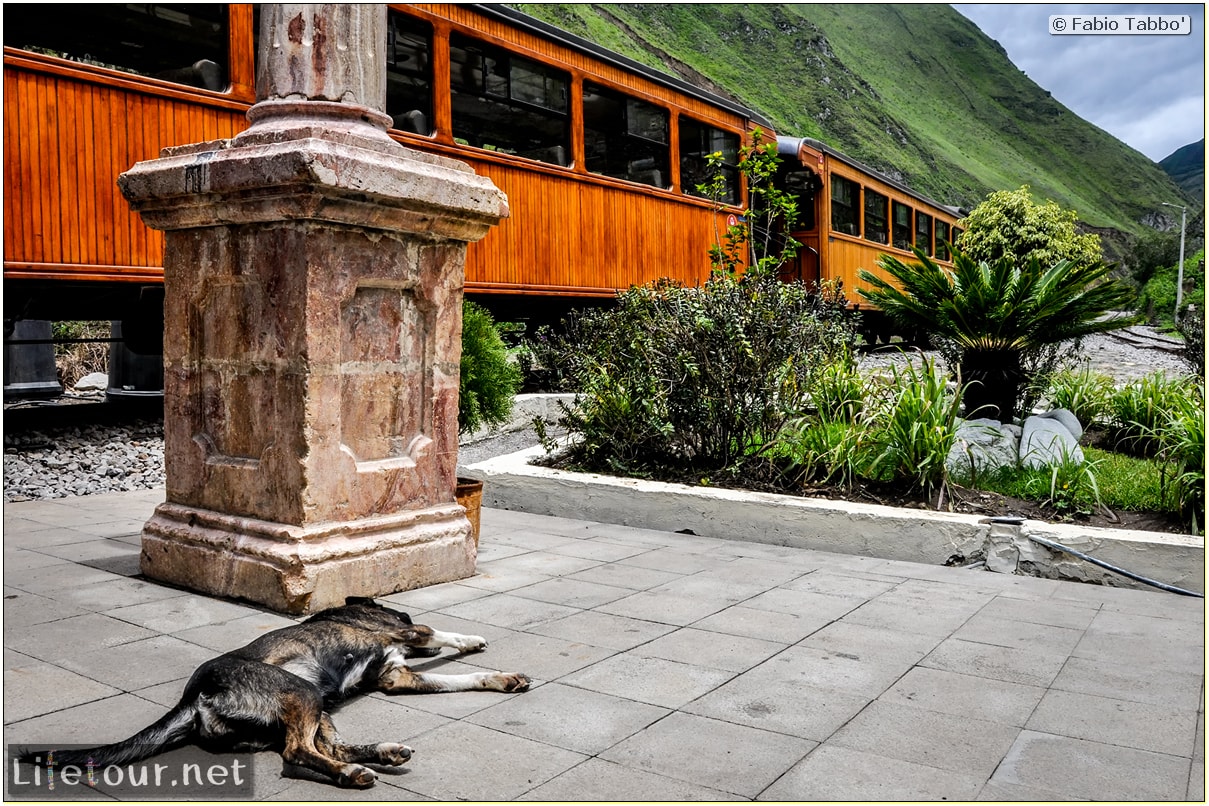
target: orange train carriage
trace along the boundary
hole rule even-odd
[[[409,4],[389,7],[387,112],[395,122],[390,135],[407,146],[464,160],[508,194],[512,215],[467,251],[466,291],[535,308],[534,302],[611,297],[616,289],[665,277],[693,284],[709,274],[708,250],[727,214],[742,210],[744,189],[736,167],[739,147],[756,127],[772,131],[761,115],[503,6],[470,4]],[[232,137],[246,126],[245,113],[254,101],[256,11],[252,5],[95,5],[11,4],[4,6],[4,266],[6,319],[120,319],[129,340],[162,322],[162,235],[146,228],[128,208],[115,185],[116,176],[139,161],[155,158],[164,146]],[[695,189],[706,177],[706,154],[725,154],[729,207],[720,212]]]
[[[707,253],[726,217],[743,209],[745,190],[735,165],[740,146],[757,126],[771,134],[770,123],[757,113],[501,5],[415,4],[389,7],[387,101],[394,138],[411,147],[464,160],[508,194],[512,215],[467,251],[466,290],[515,315],[613,295],[616,289],[665,277],[693,284],[709,273]],[[114,183],[118,174],[170,145],[232,137],[244,128],[254,92],[257,13],[252,5],[95,5],[11,4],[4,6],[4,263],[6,323],[18,319],[117,319],[130,343],[153,343],[162,318],[162,238],[130,212]],[[788,274],[806,280],[840,280],[851,298],[858,267],[873,269],[881,251],[908,257],[913,242],[943,259],[943,240],[951,240],[957,214],[813,140],[777,138],[784,164],[780,180],[798,193],[804,218],[796,237],[804,246]],[[706,178],[706,154],[725,154],[729,207],[720,212],[694,189]]]
[[[943,265],[950,265],[948,247],[962,231],[956,225],[964,215],[959,209],[942,205],[915,192],[903,184],[868,167],[811,138],[777,137],[778,151],[783,161],[777,179],[780,186],[794,193],[798,198],[799,222],[791,234],[802,246],[793,262],[783,268],[783,276],[808,282],[829,281],[838,283],[853,306],[862,310],[862,326],[867,340],[886,340],[893,334],[893,326],[879,312],[861,304],[856,290],[868,285],[859,280],[859,269],[878,272],[877,258],[886,253],[908,262],[916,259],[911,247],[917,247]]]

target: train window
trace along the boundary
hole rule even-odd
[[[229,28],[227,6],[223,4],[91,4],[22,3],[4,5],[4,45],[87,64],[160,79],[214,91],[226,90],[229,79]]]
[[[724,182],[721,202],[733,205],[740,204],[740,185],[738,167],[740,139],[736,134],[720,130],[681,116],[679,123],[681,185],[683,193],[698,196],[708,196],[700,188],[713,180],[708,163],[708,155],[721,152],[722,158],[721,172]]]
[[[908,205],[895,201],[892,205],[892,245],[898,249],[909,250],[912,245],[913,228],[912,223],[912,210]]]
[[[859,235],[859,215],[860,185],[843,177],[833,175],[831,181],[831,230],[854,236]]]
[[[866,188],[864,195],[864,237],[868,240],[887,245],[889,241],[888,212],[889,201],[886,196],[870,189]]]
[[[787,171],[782,167],[778,175],[777,186],[793,197],[796,203],[798,216],[794,229],[798,231],[810,231],[816,229],[815,198],[822,184],[818,174],[809,168],[791,169]]]
[[[583,102],[586,168],[589,172],[664,188],[670,188],[669,114],[667,110],[590,83],[584,82]]]
[[[433,134],[432,91],[432,27],[428,23],[391,10],[388,17],[386,59],[387,63],[387,83],[386,112],[393,118],[393,126],[399,130],[427,136]]]
[[[933,218],[920,212],[916,212],[916,245],[923,253],[929,256],[933,254],[932,245],[932,238]]]
[[[569,74],[455,33],[450,38],[452,115],[453,135],[456,141],[497,152],[522,156],[562,166],[569,166],[570,152],[569,121]]]
[[[938,219],[935,223],[936,231],[936,245],[935,252],[938,259],[945,260],[949,260],[949,252],[946,244],[950,239],[950,225]]]

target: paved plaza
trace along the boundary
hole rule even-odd
[[[249,755],[256,798],[292,800],[1013,800],[1204,800],[1204,601],[1161,592],[1125,590],[756,544],[486,509],[476,577],[385,597],[422,623],[488,638],[486,652],[414,661],[417,668],[450,673],[484,668],[524,672],[535,682],[530,692],[359,697],[333,715],[346,742],[402,741],[416,752],[401,772],[382,772],[374,788],[349,792],[312,780],[284,777],[279,755]],[[99,743],[125,738],[164,714],[197,664],[292,621],[277,614],[144,581],[138,577],[139,534],[163,490],[6,504],[4,515],[4,743]]]

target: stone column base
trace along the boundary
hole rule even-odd
[[[144,576],[208,594],[251,601],[284,613],[307,614],[343,604],[347,596],[379,596],[431,584],[465,578],[475,573],[476,551],[470,524],[461,505],[453,504],[348,522],[297,526],[241,517],[168,502],[160,505],[143,529],[140,565]]]

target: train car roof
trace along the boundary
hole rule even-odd
[[[639,75],[651,81],[708,103],[748,119],[760,126],[774,130],[773,124],[760,113],[722,96],[713,93],[670,74],[664,73],[517,10],[501,4],[470,3],[465,5],[486,16],[503,20],[515,27],[529,30],[544,39],[552,41]]]
[[[802,145],[827,154],[852,167],[875,178],[916,199],[935,208],[944,210],[957,217],[963,217],[964,214],[960,208],[938,202],[915,191],[901,182],[865,165],[860,162],[813,138],[799,137],[777,136],[778,154],[797,157]]]

